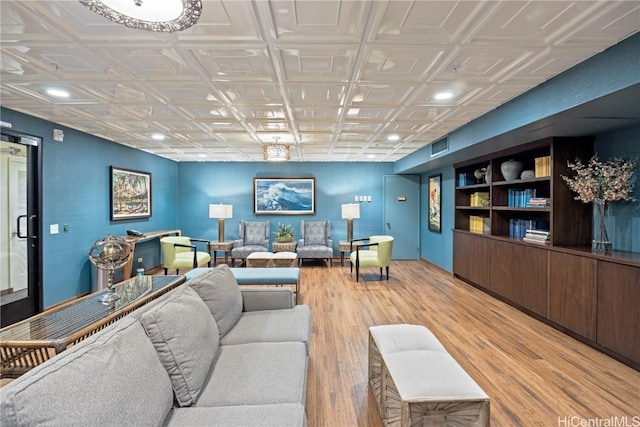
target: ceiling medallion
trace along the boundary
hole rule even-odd
[[[202,0],[162,0],[161,5],[150,1],[145,5],[143,0],[79,0],[83,5],[98,14],[114,22],[136,29],[158,32],[173,32],[185,30],[198,22],[202,11]]]
[[[264,152],[264,160],[269,161],[286,161],[290,160],[290,146],[285,144],[279,144],[267,144],[263,146]]]

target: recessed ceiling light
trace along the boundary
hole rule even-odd
[[[155,134],[154,132],[151,136],[152,139],[157,141],[161,141],[165,139],[165,135],[161,133],[157,132]]]
[[[372,154],[370,154],[366,157],[371,159],[376,158],[376,155]]]
[[[202,153],[197,155],[199,156],[197,157],[202,158],[206,158],[207,156],[206,154]]]
[[[398,141],[400,138],[400,136],[396,134],[392,134],[387,137],[388,142],[389,141]]]
[[[360,110],[359,108],[349,108],[349,110],[347,112],[347,116],[357,116],[359,114]]]
[[[453,93],[451,92],[446,91],[444,92],[439,92],[435,94],[434,98],[437,100],[445,100],[449,99],[453,97]]]
[[[62,89],[54,88],[48,88],[50,89],[46,89],[46,93],[50,95],[51,96],[61,98],[68,98],[70,95],[68,91]]]

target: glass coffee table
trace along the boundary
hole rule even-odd
[[[174,275],[172,276],[136,276],[115,285],[116,292],[120,295],[120,299],[107,305],[100,302],[100,298],[107,290],[93,293],[4,328],[0,330],[0,350],[1,364],[0,377],[17,377],[61,352],[70,346],[90,336],[147,303],[169,291],[185,281],[185,276]]]

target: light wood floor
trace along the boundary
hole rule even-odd
[[[308,426],[382,426],[367,383],[368,326],[381,324],[406,323],[425,325],[437,336],[450,353],[491,398],[491,426],[553,426],[596,425],[597,420],[626,417],[628,423],[640,423],[640,373],[538,321],[423,261],[398,261],[392,263],[390,281],[380,280],[376,269],[365,270],[364,280],[356,283],[347,266],[334,262],[334,267],[304,265],[302,269],[302,287],[298,303],[310,304],[312,316],[312,336],[310,350],[307,399]]]

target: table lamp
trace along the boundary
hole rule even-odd
[[[209,204],[209,218],[218,218],[218,242],[224,242],[225,238],[224,233],[224,218],[232,218],[233,205],[217,204]]]
[[[349,241],[353,239],[353,219],[360,217],[360,204],[341,204],[342,212],[342,218],[347,220],[347,240]]]

